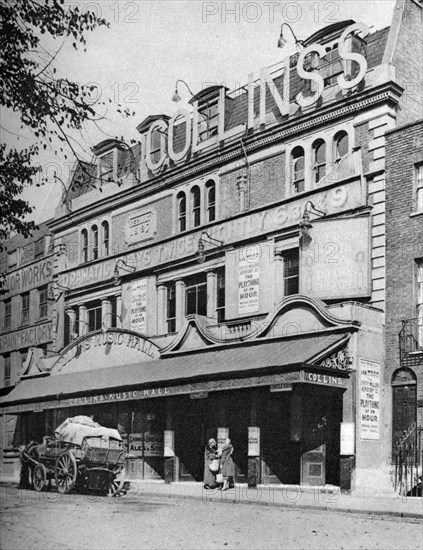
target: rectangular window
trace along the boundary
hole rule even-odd
[[[225,273],[224,269],[218,271],[217,276],[217,322],[220,323],[224,322],[225,318]]]
[[[21,324],[28,324],[29,322],[29,305],[30,299],[29,301],[30,296],[28,292],[21,295],[22,310],[21,311]]]
[[[203,107],[199,109],[199,124],[198,129],[199,141],[201,142],[206,140],[217,135],[218,131],[218,105],[216,101],[214,104],[208,105],[208,104]]]
[[[11,382],[11,358],[10,354],[6,354],[8,355],[4,355],[4,386],[10,386]]]
[[[4,301],[5,309],[4,326],[4,330],[6,330],[10,329],[12,325],[11,306],[11,299],[9,299]]]
[[[324,86],[331,86],[337,83],[338,76],[343,72],[343,68],[341,59],[339,55],[338,48],[338,44],[336,43],[331,46],[325,47],[326,53],[325,58],[321,58],[319,63],[318,68],[320,76],[324,79]]]
[[[47,284],[39,289],[39,313],[38,315],[39,319],[46,317],[47,317],[47,301],[48,289]]]
[[[423,163],[421,163],[415,166],[415,211],[419,212],[423,212]]]
[[[8,253],[8,269],[13,269],[17,267],[18,263],[18,251],[17,249],[13,251]]]
[[[206,274],[200,274],[189,279],[185,282],[186,286],[185,297],[185,314],[187,315],[194,314],[206,316],[207,314],[207,289]]]
[[[167,286],[167,307],[166,305],[167,332],[170,333],[176,332],[176,294],[175,283],[172,283]]]
[[[45,246],[45,241],[44,237],[42,237],[34,242],[34,255],[36,259],[44,256]]]
[[[102,325],[102,308],[101,301],[96,301],[88,304],[87,303],[88,325],[88,332],[94,331],[100,329]]]
[[[162,154],[162,135],[164,139],[165,138],[164,134],[161,134],[158,130],[154,130],[152,133],[151,138],[151,153],[150,153],[153,163],[157,163],[160,159]]]
[[[417,333],[418,348],[423,350],[423,259],[419,259],[416,263],[417,271],[417,327],[418,335]]]
[[[283,266],[284,288],[284,296],[288,296],[294,294],[298,294],[299,288],[299,249],[293,249],[283,253]]]

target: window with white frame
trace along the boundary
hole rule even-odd
[[[320,74],[323,78],[325,87],[330,86],[337,84],[338,77],[343,71],[342,61],[339,54],[338,47],[338,43],[334,43],[325,47],[326,54],[325,57],[320,59],[318,67]]]
[[[213,137],[217,135],[218,131],[218,104],[216,99],[214,102],[208,103],[203,106],[199,107],[198,112],[199,116],[198,133],[199,141],[202,142]]]
[[[192,220],[192,227],[198,227],[201,223],[201,192],[199,186],[194,186],[191,190],[191,199],[192,217],[191,222]]]
[[[82,258],[82,262],[84,263],[88,262],[88,231],[84,228],[81,232],[81,238]]]
[[[298,247],[293,249],[287,250],[282,253],[283,267],[283,276],[284,292],[284,296],[290,296],[288,295],[298,294],[299,290],[299,251]]]
[[[22,325],[30,323],[29,322],[29,312],[30,296],[29,292],[27,292],[21,295],[21,306],[22,304],[21,313],[21,323]]]
[[[418,343],[418,347],[421,351],[423,348],[423,258],[416,261],[417,281],[417,328],[418,332],[417,337]]]
[[[414,199],[415,207],[415,212],[423,212],[423,162],[416,165],[415,166],[414,180],[415,184],[415,201]]]
[[[313,159],[314,183],[317,183],[325,177],[326,173],[326,142],[322,139],[317,139],[313,144]]]
[[[108,256],[109,254],[109,244],[110,239],[109,228],[109,224],[107,221],[103,221],[101,225],[102,231],[102,256]]]
[[[48,290],[48,286],[46,285],[38,289],[39,301],[39,306],[38,317],[39,319],[47,317]]]
[[[335,135],[334,140],[334,158],[335,162],[338,161],[346,155],[348,154],[349,148],[349,142],[348,133],[345,131],[340,131]]]
[[[216,306],[217,322],[220,323],[224,322],[225,318],[225,270],[226,269],[222,268],[217,271],[217,285]]]
[[[299,193],[305,191],[305,161],[304,150],[301,146],[296,146],[293,150],[291,154],[291,175],[293,191],[295,193]]]
[[[164,136],[157,128],[151,132],[150,155],[151,159],[153,163],[157,163],[160,160],[162,152],[162,136]]]
[[[205,273],[201,273],[191,277],[185,281],[186,286],[185,293],[185,314],[187,315],[194,314],[206,316],[207,314],[207,279]]]
[[[178,231],[181,232],[185,231],[187,227],[186,218],[187,213],[186,202],[186,196],[184,192],[179,192],[177,196],[177,200],[178,222]]]
[[[12,324],[12,304],[11,299],[9,299],[4,301],[5,310],[4,323],[4,330],[7,330],[11,328]]]
[[[175,282],[172,282],[167,285],[167,292],[166,315],[166,327],[167,333],[172,333],[176,332],[176,293]]]
[[[7,354],[3,356],[4,368],[4,378],[3,376],[4,386],[6,386],[7,387],[11,385],[11,354]]]
[[[216,218],[216,186],[214,180],[208,180],[206,184],[207,211],[207,222],[213,222]]]
[[[98,227],[95,223],[91,228],[91,234],[92,252],[92,256],[91,256],[93,260],[98,259],[99,255],[99,248],[98,250],[99,242]]]

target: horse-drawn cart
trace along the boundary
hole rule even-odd
[[[38,492],[49,486],[53,478],[58,491],[63,494],[68,493],[75,488],[78,492],[97,491],[113,496],[125,494],[129,484],[125,480],[125,459],[126,453],[118,430],[102,427],[89,417],[79,416],[73,418],[69,418],[58,427],[55,432],[55,437],[45,437],[42,444],[31,442],[21,452],[22,469],[28,474],[30,485]]]

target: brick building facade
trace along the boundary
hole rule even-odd
[[[410,74],[420,75],[421,59],[402,39],[406,31],[422,36],[422,4],[409,0],[397,3],[391,27],[371,33],[365,25],[347,21],[327,26],[306,39],[298,52],[234,92],[215,85],[198,92],[185,107],[171,115],[149,115],[137,128],[142,143],[133,149],[118,140],[105,140],[94,149],[96,163],[77,167],[50,227],[55,239],[55,356],[41,362],[34,357],[25,379],[1,401],[4,419],[27,425],[38,417],[39,437],[73,414],[92,414],[100,423],[120,429],[133,456],[127,465],[130,477],[175,480],[202,480],[203,450],[209,436],[221,442],[229,435],[235,444],[234,458],[238,482],[319,485],[334,484],[347,491],[389,482],[391,415],[391,387],[385,364],[384,334],[386,285],[385,182],[386,134],[400,121],[411,122],[422,107],[417,96],[411,104],[404,91]]]

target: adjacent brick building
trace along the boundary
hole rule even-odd
[[[386,190],[386,279],[387,283],[386,300],[386,326],[385,330],[386,350],[386,383],[392,384],[392,445],[394,450],[405,436],[413,436],[416,432],[415,427],[423,429],[423,121],[421,120],[397,128],[387,133],[386,140],[387,173]]]

